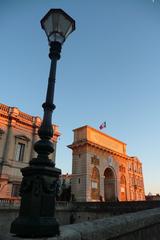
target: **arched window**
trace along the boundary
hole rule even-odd
[[[122,175],[120,179],[120,194],[121,192],[120,197],[121,195],[120,200],[122,201],[126,201],[127,200],[126,187],[126,179],[124,175]]]
[[[104,177],[105,175],[104,182],[104,200],[107,201],[115,201],[117,199],[116,194],[116,183],[115,174],[113,170],[114,169],[108,168],[106,168],[104,172]]]
[[[104,173],[105,178],[110,179],[114,179],[114,177],[115,179],[114,174],[111,168],[107,168]]]
[[[120,183],[123,184],[121,185],[126,184],[125,176],[123,175],[122,174],[120,181]]]

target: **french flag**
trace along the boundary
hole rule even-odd
[[[99,127],[100,131],[101,130],[104,128],[106,128],[106,121],[104,121]]]

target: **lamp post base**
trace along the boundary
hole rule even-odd
[[[10,232],[17,235],[17,236],[24,237],[50,237],[55,236],[60,234],[59,227],[59,225],[54,217],[36,217],[38,218],[32,217],[17,217],[13,222],[11,226],[11,230]]]
[[[57,168],[48,166],[40,165],[30,165],[30,166],[22,169],[23,178],[20,191],[21,195],[21,203],[19,215],[16,219],[12,222],[10,232],[18,236],[29,237],[36,237],[55,236],[59,234],[59,225],[55,218],[55,201],[56,193],[58,186],[58,180],[60,173],[61,175],[61,170]]]

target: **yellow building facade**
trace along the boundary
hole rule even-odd
[[[134,201],[145,200],[144,185],[142,170],[142,164],[140,160],[136,157],[131,157],[127,155],[126,150],[126,144],[108,135],[89,126],[84,126],[73,130],[74,134],[74,140],[72,144],[67,147],[72,148],[72,179],[71,183],[72,193],[77,201]]]
[[[22,179],[22,175],[20,169],[26,167],[31,159],[36,157],[37,153],[35,152],[33,147],[35,142],[39,140],[38,132],[39,126],[40,128],[41,121],[40,117],[35,117],[20,111],[17,107],[11,107],[0,103],[0,198],[13,198],[19,196],[19,192],[20,184]],[[54,149],[55,149],[54,153],[49,156],[55,162],[56,145],[57,139],[60,134],[58,130],[58,126],[53,125],[54,135],[52,139],[54,145]]]

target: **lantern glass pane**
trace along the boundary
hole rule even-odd
[[[43,23],[44,29],[46,33],[47,36],[49,36],[53,30],[53,26],[52,15],[49,15],[48,18],[45,19]]]
[[[63,15],[59,15],[59,19],[58,32],[60,33],[65,37],[66,37],[66,33],[67,35],[69,28],[70,30],[71,22]]]
[[[73,30],[73,26],[71,24],[66,33],[66,38]]]
[[[52,15],[52,26],[53,24],[52,31],[54,32],[58,32],[59,18],[59,13],[55,13],[53,14]]]

